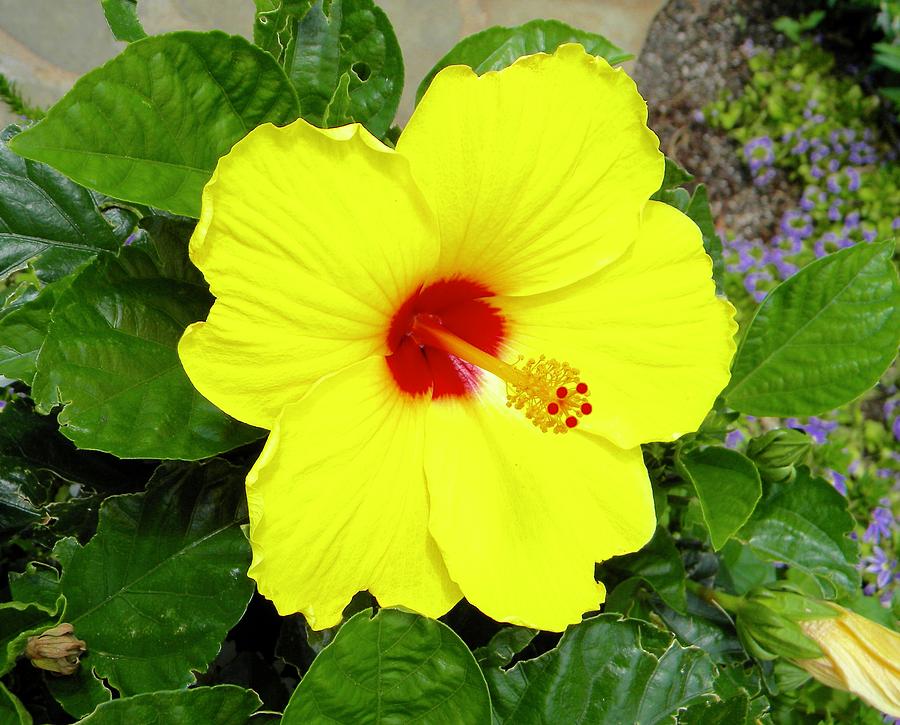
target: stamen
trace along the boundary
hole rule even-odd
[[[410,333],[419,344],[438,348],[495,375],[507,383],[507,405],[522,411],[535,426],[546,432],[564,433],[577,426],[580,418],[593,412],[588,399],[588,385],[579,379],[579,371],[567,363],[543,356],[523,362],[522,357],[514,366],[506,363],[463,340],[446,329],[433,315],[418,314],[412,321]]]

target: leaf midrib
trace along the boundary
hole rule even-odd
[[[232,522],[218,528],[191,543],[174,554],[159,562],[139,576],[76,617],[69,619],[69,622],[73,624],[83,619],[98,609],[104,606],[114,599],[121,596],[135,585],[158,570],[166,564],[182,556],[199,545],[230,528],[237,526],[237,522]],[[215,598],[217,594],[211,594],[210,598]],[[133,548],[129,553],[129,559],[133,552]]]

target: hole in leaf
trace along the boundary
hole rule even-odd
[[[356,62],[351,66],[351,70],[356,74],[360,81],[365,82],[371,75],[371,70],[368,64],[361,62]]]

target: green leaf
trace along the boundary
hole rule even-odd
[[[489,667],[504,667],[536,637],[539,631],[521,627],[508,626],[501,629],[491,638],[487,645],[478,648],[472,652],[481,669]]]
[[[759,473],[752,461],[736,451],[720,447],[709,447],[704,449],[696,449],[678,458],[679,471],[693,486],[697,494],[714,549],[719,550],[747,522],[763,493]]]
[[[294,20],[302,18],[313,4],[313,0],[254,0],[256,8],[254,19],[253,33],[254,43],[281,62],[292,37],[294,29]]]
[[[226,451],[261,437],[262,432],[233,420],[200,395],[185,374],[177,354],[177,343],[187,324],[205,317],[212,301],[204,285],[167,276],[144,250],[126,247],[118,258],[99,259],[78,276],[53,309],[51,325],[38,357],[32,394],[40,410],[48,411],[60,403],[65,406],[59,415],[60,430],[79,447],[105,451],[123,458],[200,459]],[[174,262],[167,266],[169,275],[186,268]]]
[[[76,181],[119,199],[153,206],[180,214],[199,217],[201,193],[219,158],[253,128],[268,121],[280,126],[294,120],[299,113],[296,95],[273,57],[241,38],[216,31],[201,33],[185,31],[145,38],[128,46],[120,55],[82,77],[36,126],[16,136],[9,146],[20,155],[52,165]]]
[[[23,704],[0,682],[0,721],[7,725],[32,725],[33,721]]]
[[[519,57],[540,52],[552,53],[561,45],[567,43],[580,43],[589,54],[605,58],[610,64],[615,65],[631,59],[633,55],[626,53],[603,36],[574,28],[558,20],[536,19],[519,26],[509,27],[495,26],[469,36],[461,41],[432,68],[419,85],[416,96],[417,103],[422,97],[436,74],[445,67],[458,64],[468,65],[479,75],[492,70],[500,70],[509,66]]]
[[[703,600],[692,593],[688,592],[686,613],[680,613],[662,604],[655,604],[653,608],[653,616],[658,618],[676,637],[682,645],[689,645],[699,648],[717,662],[745,656],[743,647],[734,633],[733,622],[718,608]]]
[[[717,580],[728,592],[743,595],[752,590],[775,582],[777,577],[773,564],[769,561],[764,561],[758,557],[750,547],[734,539],[730,539],[719,553],[719,568],[717,574]]]
[[[857,544],[848,537],[854,526],[854,521],[847,509],[847,500],[823,479],[811,477],[807,468],[800,466],[794,483],[773,486],[737,537],[752,548],[757,555],[769,561],[783,562],[815,577],[824,598],[833,599],[857,590],[861,584],[856,567],[859,556]]]
[[[72,443],[60,434],[54,417],[35,414],[32,404],[27,399],[16,399],[9,403],[0,414],[0,456],[11,457],[36,474],[48,473],[66,482],[91,487],[102,481],[106,490],[121,490],[121,478],[141,479],[143,464],[124,463],[104,454],[77,450]]]
[[[615,558],[611,564],[617,569],[623,569],[644,580],[652,587],[664,602],[674,609],[682,612],[686,610],[685,587],[686,574],[681,556],[669,532],[664,527],[658,527],[652,540],[637,553]]]
[[[29,468],[18,459],[13,457],[0,455],[0,532],[4,533],[17,531],[43,519],[43,507],[48,495],[48,486]]]
[[[40,281],[47,283],[68,275],[100,253],[118,252],[129,231],[114,228],[99,210],[90,192],[46,165],[21,158],[9,149],[12,140],[21,137],[19,126],[9,126],[0,133],[0,281],[14,272],[32,267]]]
[[[218,459],[199,465],[163,464],[145,493],[110,497],[102,505],[97,533],[85,547],[75,550],[63,571],[61,589],[68,602],[64,618],[88,644],[91,667],[125,695],[155,690],[184,687],[194,681],[194,670],[202,670],[214,658],[228,630],[240,619],[255,588],[246,574],[250,559],[249,546],[240,528],[244,513],[243,470]]]
[[[697,224],[701,231],[705,250],[713,262],[713,278],[716,284],[716,290],[721,293],[723,288],[725,269],[722,241],[716,231],[706,187],[704,184],[698,184],[685,210],[686,214]]]
[[[601,615],[568,628],[557,648],[536,659],[518,662],[512,669],[489,668],[484,672],[491,692],[496,722],[523,725],[546,723],[638,723],[645,725],[674,721],[675,713],[689,705],[709,699],[713,694],[714,665],[701,649],[682,647],[666,633],[638,620],[623,620],[611,615]]]
[[[681,186],[686,183],[691,181],[695,177],[673,160],[666,155],[664,169],[664,177],[659,190],[652,195],[650,199],[663,200],[660,196],[661,192],[674,189]]]
[[[140,40],[146,36],[137,14],[137,0],[101,0],[102,7],[108,24],[116,40],[120,41],[129,42]]]
[[[152,692],[119,699],[102,704],[91,714],[79,721],[79,725],[135,725],[139,723],[163,723],[167,725],[196,725],[208,723],[218,725],[246,725],[247,720],[262,704],[256,692],[232,685],[218,685],[214,687],[200,687],[187,690]]]
[[[91,652],[82,655],[79,668],[73,675],[62,677],[51,675],[45,675],[45,683],[50,693],[57,702],[73,717],[80,718],[91,712],[99,705],[111,700],[112,694],[102,681],[95,676],[90,665],[91,659]]]
[[[774,289],[760,306],[738,350],[733,367],[731,382],[725,394],[728,405],[744,413],[768,416],[803,416],[821,413],[849,402],[873,386],[895,357],[900,333],[900,284],[892,261],[893,241],[879,243],[862,243],[815,261]]]
[[[294,692],[284,713],[282,725],[296,725],[314,722],[379,723],[405,722],[464,723],[490,723],[490,700],[483,676],[471,652],[452,630],[440,622],[394,609],[382,609],[373,617],[370,609],[360,612],[345,623],[332,643],[320,653]]]
[[[402,54],[391,24],[384,12],[370,0],[317,0],[310,10],[296,21],[296,31],[285,54],[285,69],[298,93],[303,117],[309,122],[319,126],[339,125],[353,121],[361,123],[376,137],[384,136],[393,120],[402,92],[404,76]]]
[[[6,674],[15,664],[17,658],[23,654],[29,636],[38,634],[52,627],[56,623],[58,610],[64,605],[64,599],[60,596],[51,608],[35,603],[9,602],[0,604],[0,675]]]
[[[38,562],[29,562],[24,572],[10,572],[9,577],[10,590],[14,600],[25,603],[36,603],[49,610],[54,607],[60,593],[59,578],[59,573],[54,567]]]
[[[696,704],[688,708],[684,715],[683,722],[695,725],[750,725],[754,722],[750,717],[750,701],[749,696],[746,692],[742,692],[729,699],[715,702]]]
[[[36,358],[45,338],[50,322],[51,312],[58,298],[69,286],[71,279],[66,277],[48,285],[34,295],[24,297],[21,304],[14,303],[0,311],[0,375],[32,385],[36,370]]]

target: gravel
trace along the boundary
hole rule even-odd
[[[771,238],[783,211],[799,197],[799,191],[780,175],[764,189],[754,187],[736,152],[736,145],[721,131],[712,129],[696,117],[705,105],[718,98],[724,89],[739,94],[749,76],[741,46],[749,36],[757,48],[778,48],[784,43],[771,26],[773,19],[789,12],[791,3],[772,0],[671,0],[655,18],[634,71],[635,79],[650,108],[650,125],[660,137],[662,150],[695,175],[695,181],[708,185],[713,213],[720,233],[727,230],[748,238]]]

